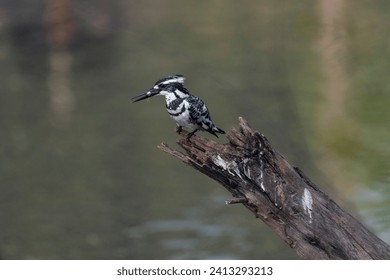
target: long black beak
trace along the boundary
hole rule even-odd
[[[134,104],[135,101],[136,102],[152,97],[158,94],[159,94],[160,91],[157,89],[152,88],[136,96],[131,98]]]

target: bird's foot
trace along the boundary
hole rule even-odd
[[[183,129],[182,130],[182,126],[176,126],[176,133],[178,133],[180,135]]]
[[[197,131],[197,129],[196,129],[190,133],[188,133],[186,139],[189,140],[190,140],[190,139]]]

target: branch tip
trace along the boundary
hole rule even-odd
[[[244,197],[238,197],[236,198],[235,198],[228,200],[225,201],[226,205],[236,204],[243,203],[247,203],[248,201],[248,199]]]

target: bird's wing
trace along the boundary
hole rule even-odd
[[[207,131],[211,129],[213,125],[212,124],[209,112],[203,101],[197,97],[193,96],[190,96],[188,102],[190,105],[189,110],[189,114],[191,121],[192,121],[198,125],[203,129]]]

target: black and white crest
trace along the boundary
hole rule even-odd
[[[178,83],[184,84],[185,77],[182,75],[178,74],[178,75],[169,76],[161,79],[156,82],[155,85],[162,85]]]
[[[208,132],[218,137],[217,133],[224,134],[225,132],[221,129],[215,126],[211,119],[210,113],[202,100],[197,97],[190,94],[188,90],[184,86],[185,77],[182,75],[173,75],[161,79],[156,82],[153,88],[133,98],[133,103],[157,95],[164,95],[166,100],[166,108],[169,114],[176,122],[178,126],[177,130],[179,134],[183,127],[191,132],[186,136],[189,138],[199,130]]]

